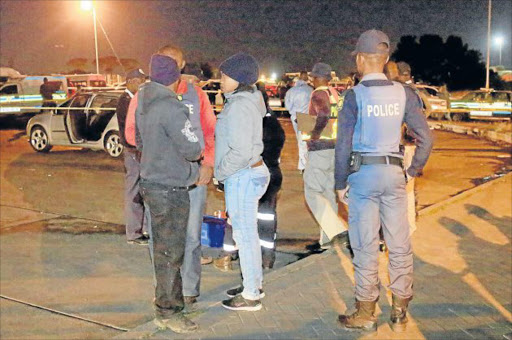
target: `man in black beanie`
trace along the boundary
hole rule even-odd
[[[154,305],[156,313],[155,323],[161,328],[167,328],[177,333],[187,333],[197,330],[197,325],[183,315],[184,301],[180,268],[183,263],[190,202],[188,191],[194,188],[199,175],[197,162],[201,156],[201,147],[198,138],[192,130],[191,123],[188,118],[188,109],[176,96],[177,83],[180,76],[180,70],[175,60],[167,56],[152,55],[150,67],[150,81],[139,90],[138,103],[136,114],[136,138],[138,150],[142,152],[140,178],[141,194],[150,211],[151,236],[154,256],[154,268],[156,284]]]

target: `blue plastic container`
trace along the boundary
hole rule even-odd
[[[201,244],[205,246],[216,248],[223,247],[223,243],[226,224],[227,223],[225,219],[219,218],[212,216],[203,216],[203,221],[201,229]]]

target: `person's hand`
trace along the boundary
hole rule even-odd
[[[347,195],[349,188],[349,186],[347,186],[343,189],[339,190],[337,190],[338,200],[343,203],[343,204],[348,205],[348,195]]]
[[[206,185],[209,183],[213,176],[213,167],[205,165],[201,165],[199,169],[199,178],[197,182],[196,181],[196,185]]]

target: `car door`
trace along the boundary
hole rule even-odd
[[[50,129],[52,144],[58,145],[62,144],[66,145],[70,142],[65,125],[64,119],[66,114],[69,112],[69,108],[74,99],[73,97],[61,105],[53,109],[50,113]]]
[[[512,109],[511,94],[506,92],[492,92],[492,113],[493,117],[502,118],[510,118]]]
[[[75,96],[68,110],[64,115],[64,123],[69,140],[71,144],[77,144],[84,143],[87,138],[87,113],[86,111],[87,105],[90,100],[91,95],[87,94],[80,94]]]
[[[21,112],[21,104],[20,89],[18,84],[6,84],[0,91],[0,113],[17,113]]]
[[[107,93],[102,93],[95,95],[88,109],[87,134],[88,141],[98,141],[101,137],[111,119],[115,114],[118,100],[118,96]]]
[[[469,103],[470,105],[470,117],[479,118],[485,118],[492,117],[492,106],[491,108],[492,100],[490,92],[477,92],[473,100],[473,103]]]

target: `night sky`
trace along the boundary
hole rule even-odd
[[[179,1],[112,1],[96,1],[97,13],[120,58],[134,58],[140,61],[146,71],[150,55],[159,47],[167,43],[175,43],[186,49],[187,61],[208,61],[216,65],[225,58],[239,51],[249,52],[257,58],[266,74],[309,68],[319,60],[329,63],[339,72],[346,73],[355,67],[350,55],[359,34],[368,29],[375,28],[385,31],[391,38],[393,47],[402,35],[438,34],[444,38],[457,34],[471,48],[480,50],[485,58],[487,27],[487,0],[360,0],[326,1],[314,0],[280,1],[233,1],[221,0],[201,1],[197,0]],[[94,44],[92,13],[81,10],[79,1],[35,1],[1,0],[0,5],[0,61],[3,67],[11,64],[23,73],[30,74],[67,71],[66,63],[70,58],[81,57],[89,58],[93,72]],[[512,0],[493,0],[493,36],[503,36],[505,43],[503,47],[503,64],[512,69],[511,37],[512,33]],[[99,48],[100,57],[113,54],[98,26]],[[491,64],[498,64],[498,48],[493,43],[491,51]]]

